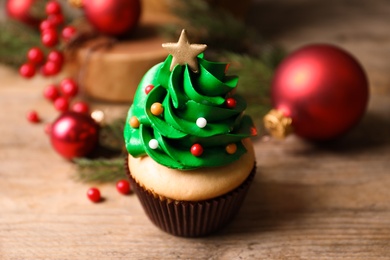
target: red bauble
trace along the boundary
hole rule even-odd
[[[75,97],[78,92],[78,86],[76,82],[73,79],[67,78],[63,80],[62,80],[60,84],[60,89],[63,95],[67,97]]]
[[[51,127],[50,137],[53,148],[61,155],[65,158],[69,159],[86,156],[89,153],[95,148],[98,142],[98,134],[99,126],[89,115],[73,112],[65,112],[55,120]]]
[[[113,35],[121,35],[127,33],[131,31],[137,26],[140,16],[141,11],[141,7],[140,0],[118,0],[114,1],[108,0],[97,1],[93,0],[83,0],[83,5],[86,17],[93,26],[99,31],[106,34]]]
[[[116,187],[118,192],[125,195],[130,193],[130,185],[128,181],[126,180],[121,180],[116,183]]]
[[[366,109],[369,94],[368,83],[364,70],[352,56],[338,47],[324,44],[316,44],[306,46],[292,53],[280,64],[275,73],[272,84],[271,97],[274,108],[283,113],[285,117],[290,117],[294,133],[305,138],[315,140],[325,140],[335,138],[350,130],[362,117]]]
[[[53,47],[58,44],[58,36],[57,32],[53,29],[47,29],[43,31],[41,36],[41,40],[44,46],[45,45],[47,47]]]
[[[34,17],[31,15],[31,11],[33,6],[36,1],[34,0],[8,0],[6,3],[6,11],[8,16],[19,21],[31,26],[38,26],[40,22],[38,18]]]
[[[46,5],[45,12],[46,10],[47,15],[59,14],[62,13],[62,9],[60,4],[58,2],[54,1],[49,1]]]
[[[65,43],[66,42],[70,40],[76,35],[77,31],[75,27],[73,26],[68,26],[64,27],[61,34],[63,39],[64,39]]]
[[[203,147],[199,144],[194,144],[193,146],[192,144],[190,151],[194,156],[198,157],[202,155],[203,151]]]
[[[93,187],[93,188],[88,189],[87,193],[87,197],[93,202],[96,203],[101,201],[101,195],[99,189]]]
[[[89,105],[86,103],[82,101],[77,101],[79,102],[75,102],[72,107],[72,111],[79,113],[81,113],[88,114],[89,112]]]
[[[40,121],[40,119],[38,113],[36,111],[32,110],[33,111],[29,111],[26,116],[28,121],[32,123],[39,123]]]
[[[62,67],[64,60],[64,56],[62,52],[57,50],[54,50],[50,51],[47,58],[48,60],[56,63]]]
[[[62,64],[48,60],[43,66],[41,69],[41,73],[45,76],[52,76],[57,74],[61,71],[62,65]]]
[[[39,64],[43,62],[44,58],[44,54],[42,50],[37,47],[30,48],[27,54],[27,57],[29,61],[35,64]]]
[[[49,100],[51,101],[55,101],[60,95],[59,96],[59,92],[56,86],[52,84],[48,86],[47,86],[44,91],[44,97]]]
[[[19,68],[19,72],[22,77],[28,78],[32,78],[35,74],[35,66],[33,64],[29,63],[25,63]]]
[[[54,100],[54,105],[55,109],[61,112],[64,112],[68,110],[69,106],[69,102],[67,98],[65,97],[59,97]]]

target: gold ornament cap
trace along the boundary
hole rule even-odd
[[[264,124],[265,127],[272,136],[279,139],[283,139],[293,132],[292,125],[292,119],[289,117],[284,116],[284,115],[281,111],[276,109],[272,109],[268,114],[264,116],[263,120]]]
[[[68,0],[68,3],[73,7],[78,8],[82,8],[83,6],[83,1],[81,0]]]

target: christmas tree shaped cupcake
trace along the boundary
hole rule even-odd
[[[206,45],[189,43],[184,29],[178,42],[162,44],[169,54],[164,62],[156,65],[147,72],[141,81],[135,94],[133,105],[129,109],[124,134],[127,149],[129,153],[127,167],[131,183],[145,211],[153,223],[165,231],[175,235],[187,237],[204,236],[222,227],[232,219],[240,207],[255,173],[255,157],[249,137],[257,134],[250,117],[243,114],[247,104],[240,96],[234,93],[238,82],[238,77],[225,75],[229,64],[206,61],[203,56]]]

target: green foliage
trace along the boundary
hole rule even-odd
[[[121,156],[116,158],[110,159],[101,158],[97,159],[92,159],[82,158],[73,160],[77,166],[77,175],[75,176],[75,180],[87,183],[106,183],[115,182],[126,177],[124,169],[124,163],[125,161],[123,156]]]

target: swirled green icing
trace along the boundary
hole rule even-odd
[[[202,54],[198,56],[199,72],[194,74],[187,65],[177,65],[170,72],[170,65],[172,61],[171,55],[162,63],[156,65],[147,72],[141,81],[135,94],[133,104],[129,110],[127,117],[127,123],[134,116],[139,120],[139,127],[133,127],[126,123],[124,132],[124,136],[127,150],[132,156],[137,157],[148,155],[159,163],[168,167],[187,170],[203,167],[209,167],[226,165],[237,159],[247,151],[240,140],[251,136],[252,120],[242,112],[246,109],[246,102],[238,95],[231,94],[233,89],[237,86],[238,78],[234,76],[225,76],[226,63],[218,63],[205,60]],[[151,107],[156,101],[163,105],[163,113],[157,116],[152,114]],[[191,152],[191,146],[196,143],[203,147],[203,153],[199,156],[194,156]],[[225,101],[227,97],[232,97],[237,101],[237,105],[233,108],[226,107]],[[207,125],[203,128],[197,127],[196,120],[201,117],[207,119]],[[225,149],[227,145],[234,143],[237,147],[236,153],[230,154]],[[148,146],[151,139],[157,139],[158,146],[155,150]],[[149,84],[155,87],[147,94],[145,89]]]

